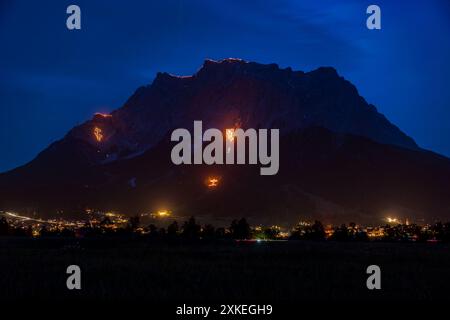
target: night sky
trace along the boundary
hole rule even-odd
[[[170,0],[158,1],[38,1],[0,0],[0,172],[28,162],[50,143],[63,137],[70,128],[90,118],[94,112],[107,112],[120,107],[139,86],[151,83],[158,70],[185,76],[194,73],[206,58],[218,59],[233,57],[264,63],[277,63],[282,67],[291,67],[298,70],[309,71],[320,66],[333,66],[343,76],[355,84],[362,96],[423,147],[450,156],[450,91],[448,80],[450,73],[450,6],[448,1],[335,1],[311,1],[291,0],[255,1]],[[71,4],[80,5],[82,13],[82,30],[69,32],[66,27],[66,7]],[[382,30],[367,30],[365,9],[371,4],[380,5],[382,12]]]

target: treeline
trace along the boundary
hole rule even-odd
[[[92,225],[86,222],[85,226],[78,228],[50,228],[44,225],[38,230],[33,232],[33,228],[30,226],[26,227],[10,225],[3,216],[0,220],[0,236],[9,236],[30,237],[34,236],[47,237],[132,237],[146,238],[154,240],[177,240],[175,239],[186,240],[231,239],[251,239],[253,234],[252,230],[246,219],[233,220],[229,228],[216,228],[210,224],[202,226],[196,222],[196,218],[192,217],[180,225],[175,221],[166,227],[158,227],[153,224],[143,227],[140,222],[140,218],[138,216],[130,218],[126,226],[116,228],[108,217],[104,218],[98,225]]]
[[[315,220],[314,224],[308,225],[299,225],[294,228],[290,235],[289,239],[294,240],[319,240],[342,241],[371,241],[406,242],[424,242],[429,241],[450,242],[450,222],[446,223],[439,222],[425,227],[414,224],[409,225],[403,224],[391,225],[389,224],[373,228],[360,229],[354,222],[348,225],[344,224],[338,227],[333,228],[327,235],[321,222]]]
[[[223,240],[281,240],[342,241],[390,241],[394,242],[405,241],[423,242],[430,241],[450,242],[450,223],[438,223],[425,227],[417,225],[387,225],[369,229],[361,229],[355,223],[345,224],[327,231],[319,220],[311,224],[300,224],[293,228],[289,234],[283,234],[279,227],[251,227],[245,218],[238,220],[233,220],[228,228],[215,228],[212,224],[200,225],[193,216],[181,224],[174,221],[166,227],[158,227],[154,224],[142,227],[139,216],[130,218],[125,226],[117,227],[107,217],[98,224],[94,225],[88,223],[82,228],[49,228],[45,226],[36,231],[30,226],[25,228],[11,225],[3,216],[0,220],[0,236],[31,237],[35,236],[44,237],[80,237],[84,238],[97,237],[129,237],[146,239],[154,241],[200,241]],[[378,234],[374,236],[374,230],[378,230]]]
[[[29,226],[26,228],[19,228],[12,226],[11,227],[5,217],[1,217],[3,218],[0,218],[0,236],[5,236],[9,235],[11,236],[28,237],[32,237],[33,233],[32,232],[32,228],[33,227]]]

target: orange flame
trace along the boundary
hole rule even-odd
[[[235,133],[235,129],[226,129],[226,138],[229,142],[233,143],[236,135]],[[227,154],[231,152],[231,147],[228,146],[226,152]]]
[[[233,142],[235,137],[235,129],[226,129],[226,139],[231,142]]]
[[[207,187],[210,188],[214,188],[218,186],[219,182],[219,178],[213,177],[209,177],[207,181]]]
[[[95,137],[98,142],[101,142],[103,140],[103,136],[102,131],[100,128],[96,127],[95,127],[93,132]]]

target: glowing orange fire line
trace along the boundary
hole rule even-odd
[[[94,135],[97,141],[100,142],[103,140],[103,136],[102,131],[100,128],[96,127],[94,129]]]

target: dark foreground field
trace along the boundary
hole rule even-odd
[[[450,285],[450,257],[448,245],[437,244],[296,242],[240,244],[232,243],[187,245],[177,244],[153,244],[142,241],[92,240],[77,241],[73,240],[0,239],[0,294],[2,301],[29,298],[43,300],[98,300],[127,300],[134,299],[161,302],[179,301],[184,303],[267,302],[286,302],[312,300],[437,300],[450,300],[448,292]],[[72,264],[78,264],[82,270],[82,291],[70,291],[66,289],[66,267]],[[366,287],[366,267],[372,264],[380,265],[382,273],[382,291],[369,291]]]

